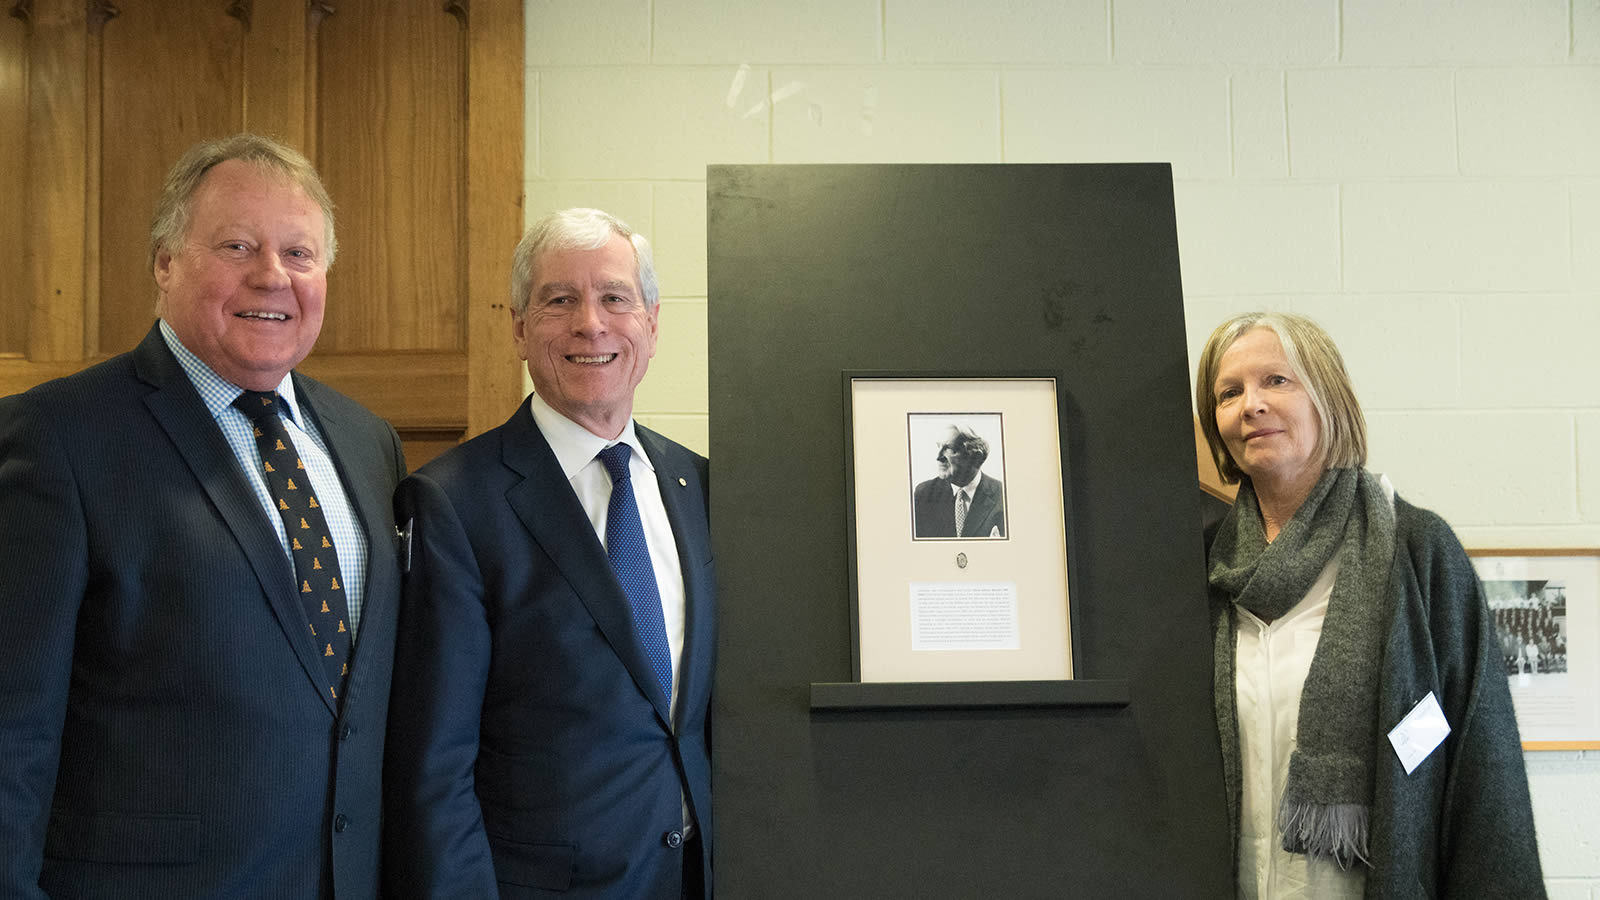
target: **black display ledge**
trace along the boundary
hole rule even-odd
[[[1043,681],[827,683],[811,683],[810,706],[812,711],[952,709],[991,709],[1121,707],[1129,704],[1129,683],[1125,680],[1049,680]]]

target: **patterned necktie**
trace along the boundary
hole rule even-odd
[[[253,421],[255,436],[271,498],[280,515],[289,541],[298,587],[312,637],[316,640],[324,663],[332,698],[337,701],[344,691],[351,645],[347,606],[337,557],[325,516],[313,492],[309,476],[280,416],[278,395],[274,392],[245,391],[233,403]]]
[[[967,493],[963,490],[956,492],[955,509],[956,535],[958,537],[962,536],[962,532],[969,508],[969,502]]]
[[[664,694],[670,701],[672,689],[672,663],[660,595],[646,541],[629,471],[630,445],[619,443],[600,452],[598,456],[612,478],[612,488],[608,506],[606,530],[606,549],[611,566],[629,599],[635,625]]]

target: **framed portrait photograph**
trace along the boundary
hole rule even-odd
[[[862,682],[1040,681],[1073,678],[1069,485],[1062,433],[1058,379],[1052,374],[995,375],[845,372],[847,477],[855,680]]]
[[[1469,551],[1495,622],[1500,654],[1509,683],[1524,748],[1531,750],[1600,749],[1600,550],[1495,549]]]

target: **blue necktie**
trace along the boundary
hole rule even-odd
[[[672,687],[672,663],[660,595],[629,473],[630,445],[619,443],[602,451],[598,456],[612,478],[612,489],[607,511],[606,548],[611,566],[629,599],[635,625],[663,692],[670,702]]]

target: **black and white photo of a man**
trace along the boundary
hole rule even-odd
[[[913,491],[913,536],[918,539],[1002,538],[1006,537],[1004,486],[1001,480],[981,471],[991,454],[990,442],[968,425],[951,424],[944,429],[934,457],[940,474],[917,484]]]

